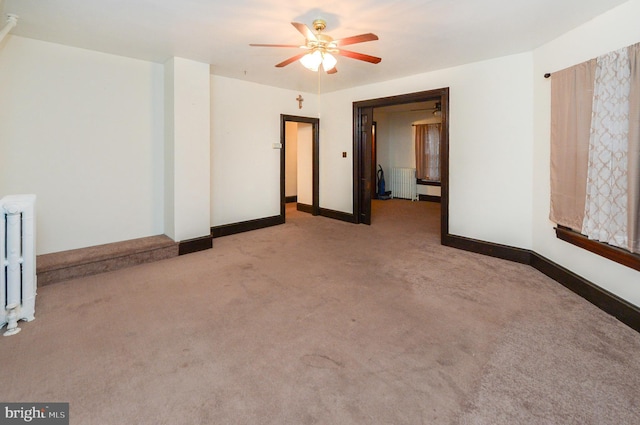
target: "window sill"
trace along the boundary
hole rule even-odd
[[[631,253],[625,250],[600,242],[589,239],[583,235],[568,228],[559,226],[555,228],[557,238],[574,245],[582,248],[613,261],[631,268],[640,271],[640,255]]]
[[[436,186],[440,187],[441,186],[441,182],[439,181],[433,181],[427,180],[417,179],[417,184],[419,185]]]

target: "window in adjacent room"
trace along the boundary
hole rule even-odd
[[[416,166],[416,179],[428,182],[440,182],[440,139],[441,123],[435,123],[431,124],[414,124],[415,138]]]

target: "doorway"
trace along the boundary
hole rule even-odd
[[[281,214],[284,218],[287,201],[296,202],[298,210],[311,213],[313,215],[319,215],[319,121],[320,119],[282,114],[281,119],[281,177],[280,181],[281,201]],[[291,168],[295,168],[295,176],[292,172]],[[294,150],[296,155],[291,154]]]
[[[353,192],[354,218],[356,223],[371,224],[371,201],[375,193],[375,171],[372,167],[374,150],[373,128],[374,108],[438,100],[441,108],[440,166],[441,170],[441,239],[444,240],[448,232],[449,180],[449,88],[433,90],[356,102],[353,103]]]

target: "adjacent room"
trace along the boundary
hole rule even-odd
[[[63,423],[84,424],[322,424],[517,424],[521,423],[640,424],[640,247],[640,108],[639,0],[588,0],[558,3],[551,0],[317,1],[288,3],[258,0],[231,3],[160,1],[0,0],[0,334],[0,412],[13,416],[59,408]]]

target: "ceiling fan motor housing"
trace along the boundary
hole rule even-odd
[[[326,27],[326,21],[325,21],[322,19],[317,19],[312,22],[312,24],[313,28],[318,32],[323,31]]]
[[[327,35],[323,34],[316,34],[316,40],[307,40],[306,46],[310,49],[319,49],[325,51],[335,51],[337,47],[333,42],[333,38]]]

